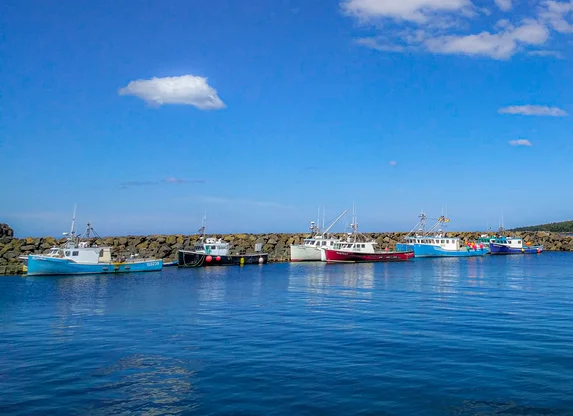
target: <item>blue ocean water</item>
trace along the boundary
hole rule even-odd
[[[163,272],[110,276],[52,277],[0,277],[0,415],[76,414],[81,415],[139,414],[156,415],[213,414],[258,415],[573,415],[573,253],[544,253],[540,255],[452,259],[419,259],[403,264],[273,264],[258,266],[194,269],[167,268]]]

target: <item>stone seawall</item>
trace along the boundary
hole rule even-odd
[[[135,236],[95,238],[91,239],[91,243],[101,246],[112,246],[114,255],[128,255],[137,253],[142,257],[153,257],[160,258],[166,261],[175,260],[179,249],[190,249],[198,239],[198,235],[151,235],[149,236]],[[215,237],[220,237],[231,243],[233,253],[243,250],[252,251],[256,243],[262,243],[264,252],[269,253],[269,261],[280,262],[289,260],[289,245],[301,243],[309,234],[297,233],[299,234],[251,234],[211,235]],[[18,257],[25,254],[41,253],[54,246],[63,244],[65,240],[51,237],[19,239],[6,235],[0,239],[0,274],[14,274],[22,271],[22,264]],[[573,237],[556,233],[544,232],[518,232],[511,235],[523,237],[526,242],[530,242],[534,245],[542,244],[547,251],[573,251]],[[363,233],[366,237],[376,239],[381,249],[387,248],[394,249],[396,243],[402,240],[406,233]],[[460,237],[463,242],[474,241],[480,236],[481,232],[448,232],[447,237]]]

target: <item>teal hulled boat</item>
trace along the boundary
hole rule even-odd
[[[419,217],[419,222],[404,240],[404,243],[398,243],[395,248],[400,251],[413,250],[415,257],[466,257],[483,256],[489,251],[482,245],[475,243],[463,246],[460,239],[456,237],[449,237],[442,231],[441,226],[444,224],[449,223],[450,219],[443,216],[437,218],[437,222],[427,232],[425,229],[426,222],[428,218],[423,212]]]
[[[120,257],[112,260],[111,247],[100,247],[96,245],[91,246],[88,241],[90,234],[93,230],[90,224],[88,224],[84,241],[80,241],[80,236],[75,236],[75,212],[70,233],[63,233],[67,236],[65,244],[61,247],[54,247],[44,254],[34,254],[20,257],[27,267],[27,274],[31,276],[48,275],[71,275],[117,273],[152,271],[158,271],[162,269],[164,262],[160,259],[139,259],[136,255],[129,258]]]

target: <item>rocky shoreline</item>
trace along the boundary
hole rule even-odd
[[[198,235],[179,235],[156,235],[94,238],[90,239],[92,244],[113,247],[113,254],[118,255],[138,254],[142,257],[151,257],[160,258],[166,261],[176,260],[178,249],[190,249],[198,239]],[[22,264],[18,256],[30,254],[41,253],[54,246],[63,244],[65,240],[51,237],[33,238],[13,238],[14,233],[6,224],[0,224],[0,274],[17,274],[22,272]],[[301,243],[303,239],[309,237],[309,233],[271,234],[232,234],[228,235],[220,234],[211,236],[223,239],[231,244],[233,254],[241,250],[252,251],[256,243],[262,243],[264,252],[269,253],[269,262],[282,262],[289,261],[289,245]],[[549,232],[516,232],[511,234],[522,238],[534,245],[543,245],[546,251],[573,251],[573,236]],[[407,233],[403,232],[393,232],[389,233],[363,233],[366,237],[376,239],[381,249],[394,249],[397,242],[400,242]],[[483,232],[447,232],[447,237],[459,237],[464,242],[476,240]]]

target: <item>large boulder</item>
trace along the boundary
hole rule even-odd
[[[14,232],[12,228],[7,224],[3,223],[0,223],[0,240],[4,241],[6,242],[14,237]]]

